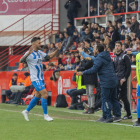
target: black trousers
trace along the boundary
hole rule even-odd
[[[130,108],[130,104],[127,97],[127,79],[122,85],[121,87],[120,82],[119,80],[119,83],[118,92],[121,100],[123,101],[125,110],[126,110],[128,116],[132,115],[131,114]]]
[[[71,100],[71,105],[75,104],[76,102],[77,104],[77,97],[78,95],[82,95],[86,93],[86,89],[79,89],[81,90],[76,90],[72,92],[70,96],[71,96],[72,102]]]
[[[6,90],[5,92],[8,99],[14,99],[15,95],[16,94],[11,92],[13,91],[9,90]]]

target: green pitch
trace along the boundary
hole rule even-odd
[[[100,117],[102,113],[101,111],[97,112],[93,115],[84,115],[83,116],[82,111],[69,110],[65,108],[64,109],[62,108],[48,107],[48,112],[51,117],[54,117],[54,121],[50,122],[44,121],[43,117],[42,108],[41,106],[37,106],[30,112],[29,117],[30,121],[28,122],[25,121],[20,111],[25,110],[26,106],[21,106],[15,107],[17,106],[13,105],[0,104],[0,140],[139,140],[140,138],[140,128],[138,127],[132,127],[132,120],[127,121],[123,121],[119,123],[111,124],[106,124],[94,122],[94,120],[96,120]],[[133,114],[133,119],[136,119],[136,114]],[[122,116],[124,115],[123,113]]]

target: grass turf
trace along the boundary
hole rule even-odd
[[[69,110],[65,108],[60,108],[48,107],[48,112],[50,116],[54,117],[54,121],[50,122],[44,121],[43,116],[43,114],[41,106],[37,106],[33,109],[29,115],[30,122],[25,121],[20,111],[25,110],[26,106],[21,106],[15,107],[17,106],[13,105],[0,104],[0,140],[48,140],[46,139],[55,140],[109,140],[138,140],[139,138],[139,134],[140,128],[132,127],[127,125],[133,125],[132,120],[128,120],[115,124],[107,124],[94,122],[93,120],[97,120],[101,115],[102,113],[101,111],[97,112],[93,115],[84,115],[83,116],[82,111]],[[137,114],[133,114],[133,119],[135,119]],[[116,125],[118,124],[123,124],[121,125]],[[124,114],[123,112],[122,117]]]

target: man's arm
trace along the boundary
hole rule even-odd
[[[23,63],[26,59],[33,51],[33,47],[32,45],[29,49],[28,53],[25,55],[20,59],[20,63]]]
[[[129,75],[130,77],[131,69],[131,65],[129,57],[126,55],[125,54],[124,58],[126,69],[125,75],[125,79],[128,79]]]
[[[89,57],[93,60],[95,60],[95,57],[87,54],[83,51],[81,51],[81,54],[84,58]]]
[[[84,71],[83,74],[90,74],[97,73],[100,68],[102,65],[102,61],[98,59],[97,58],[95,62],[94,60],[94,65],[89,69]]]

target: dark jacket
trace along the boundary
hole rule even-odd
[[[116,57],[114,59],[114,64],[116,75],[117,73],[118,80],[125,79],[123,78],[128,79],[129,75],[130,77],[131,69],[131,65],[130,60],[127,54],[126,54],[122,51],[121,53],[117,55],[116,53]]]
[[[140,35],[140,30],[139,28],[136,32],[136,35],[134,36],[139,37]]]
[[[105,51],[104,51],[100,53],[99,53],[94,60],[94,64],[93,67],[83,72],[84,75],[88,74],[97,73],[98,75],[99,81],[101,85],[101,87],[108,88],[115,88],[118,84],[118,79],[115,72],[114,68],[113,63],[111,60],[111,58],[109,52]]]
[[[116,13],[121,13],[122,7],[118,8],[120,7],[118,7],[115,12]]]
[[[80,38],[80,41],[85,41],[87,39],[92,39],[93,37],[93,35],[90,31],[89,34],[86,34]]]
[[[126,7],[121,7],[121,13],[122,13],[126,12]]]
[[[59,39],[61,38],[58,39],[58,43],[61,42],[65,41],[64,40],[64,38]]]
[[[73,36],[73,34],[75,31],[75,26],[70,26],[72,27],[67,28],[67,32],[69,36]]]
[[[113,30],[115,31],[111,32],[111,37],[112,41],[110,43],[113,48],[115,47],[115,42],[119,40],[120,40],[120,38],[119,34],[117,30]]]
[[[84,81],[84,85],[93,85],[97,86],[97,74],[94,73],[92,74],[83,75]],[[78,71],[82,71],[90,69],[93,65],[93,62],[88,60],[82,60],[81,63],[80,67],[76,70]]]
[[[67,2],[66,3],[64,6],[67,10],[68,8],[68,15],[70,13],[71,15],[71,11],[73,13],[77,13],[78,10],[77,9],[82,7],[79,1],[75,0],[70,0]]]
[[[131,32],[136,33],[139,28],[139,22],[137,20],[136,22],[132,24],[130,28]]]

